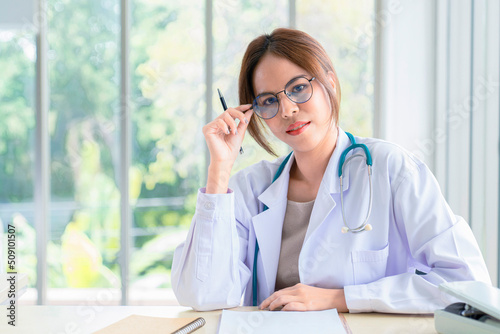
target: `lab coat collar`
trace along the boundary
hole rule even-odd
[[[335,194],[340,193],[340,180],[338,174],[338,167],[341,154],[351,145],[350,139],[342,129],[338,128],[338,137],[336,147],[330,159],[317,194],[304,240],[304,245],[307,243],[313,233],[326,219],[336,205],[336,203],[333,197]],[[349,188],[349,169],[344,170],[343,183],[343,192]],[[352,152],[348,152],[348,156],[352,155]]]
[[[290,175],[289,175],[291,167],[295,159],[293,152],[291,156],[286,164],[282,172],[276,181],[270,184],[270,185],[258,198],[262,203],[270,208],[274,206],[278,203],[284,201],[286,202],[287,198],[288,187]],[[280,159],[280,164],[284,159],[284,158]]]
[[[263,270],[258,271],[258,282],[266,282],[266,284],[260,283],[258,286],[259,302],[271,294],[274,290],[280,251],[283,222],[287,203],[287,195],[289,179],[289,172],[294,160],[293,153],[281,174],[258,198],[264,205],[268,206],[269,209],[260,213],[252,218],[255,233],[259,246],[262,262],[263,260]]]

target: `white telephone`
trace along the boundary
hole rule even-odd
[[[448,334],[468,334],[472,333],[477,334],[496,333],[500,333],[500,289],[482,282],[474,281],[460,281],[440,284],[439,289],[465,302],[455,303],[450,305],[444,309],[435,311],[435,328],[439,333]]]

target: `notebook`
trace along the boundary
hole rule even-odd
[[[137,315],[131,315],[121,320],[94,333],[95,334],[126,334],[149,333],[171,333],[191,322],[198,318],[197,317],[191,318],[170,318],[156,317]],[[203,327],[195,332],[197,333],[203,333]]]

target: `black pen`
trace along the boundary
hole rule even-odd
[[[226,111],[227,110],[227,106],[224,98],[220,90],[218,89],[217,89],[221,103],[223,107],[224,111]],[[243,154],[244,152],[242,147],[240,145],[240,154]]]

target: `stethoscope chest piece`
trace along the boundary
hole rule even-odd
[[[362,230],[358,231],[354,231],[349,228],[350,227],[344,226],[342,227],[341,232],[344,234],[349,232],[353,232],[354,233],[364,231],[368,231],[372,230],[372,225],[370,224],[366,224]]]

